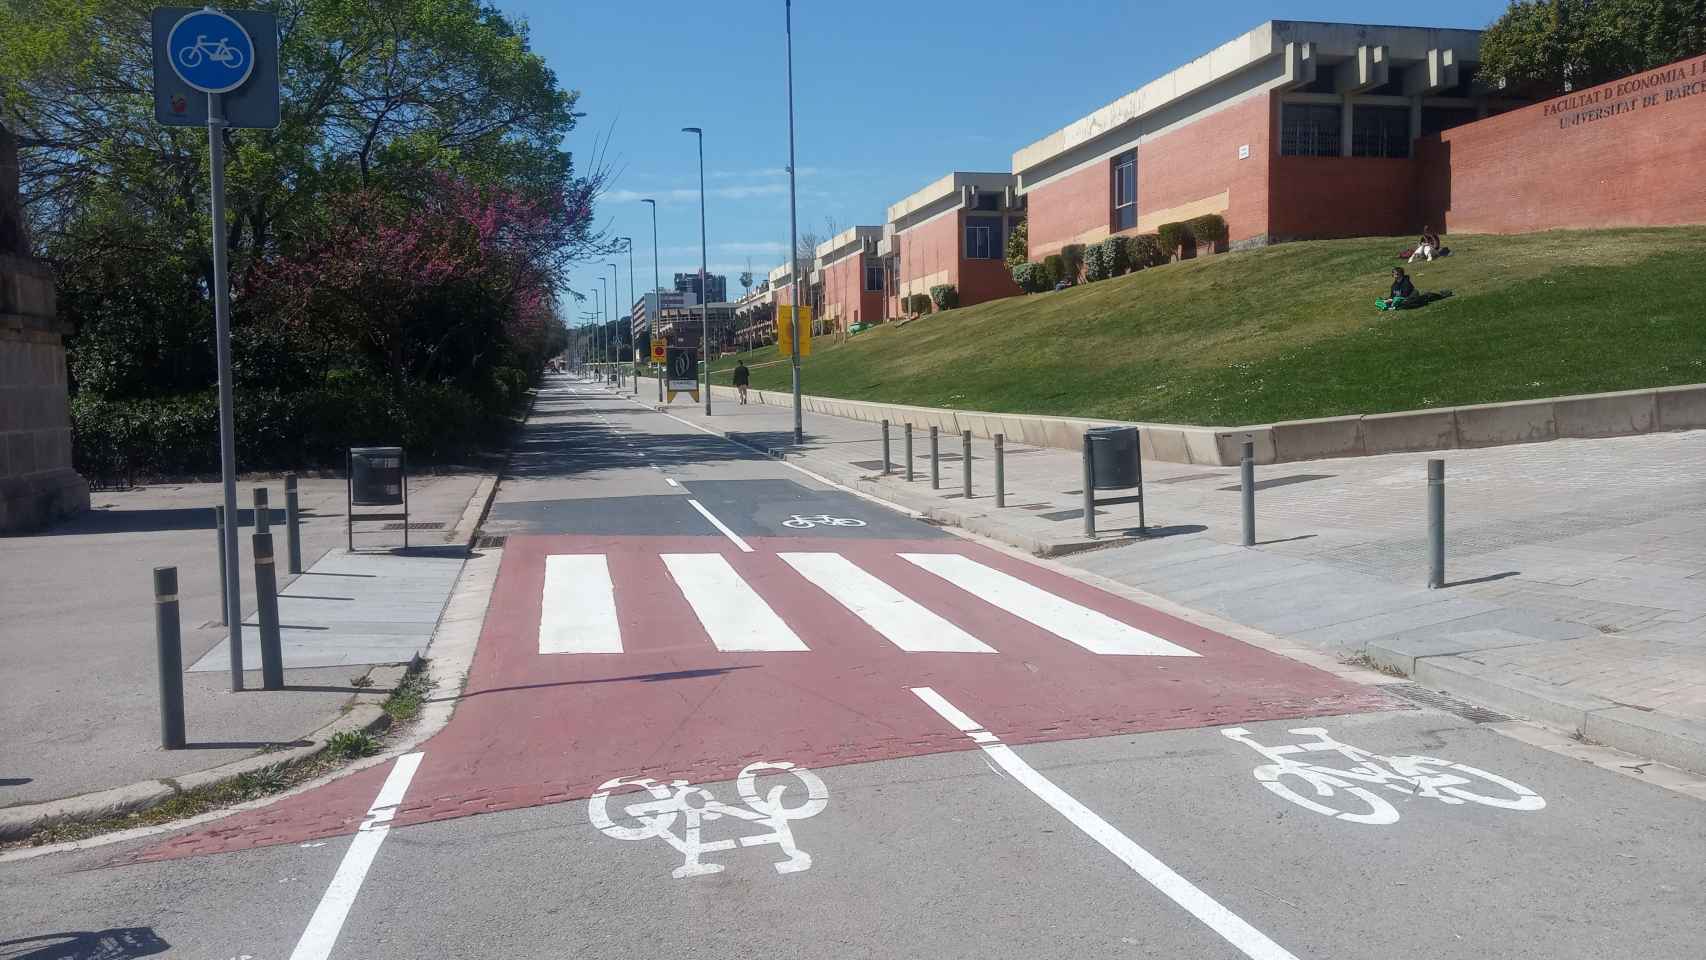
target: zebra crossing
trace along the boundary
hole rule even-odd
[[[965,595],[952,611],[939,611],[841,552],[795,551],[774,554],[796,577],[780,582],[770,576],[755,584],[722,552],[662,553],[658,556],[670,582],[716,650],[732,653],[810,651],[815,622],[791,622],[777,611],[777,591],[795,591],[833,602],[902,652],[983,654],[1000,653],[997,622],[1004,613],[1091,653],[1114,656],[1198,657],[1192,650],[962,554],[901,552],[894,555],[919,577],[940,582]],[[539,654],[612,654],[625,652],[622,598],[628,587],[614,576],[607,553],[547,554],[538,635]],[[968,620],[990,624],[987,629],[968,629]]]

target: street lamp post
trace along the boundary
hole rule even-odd
[[[601,276],[600,280],[603,291],[600,323],[601,341],[600,362],[607,367],[602,372],[603,379],[608,379],[609,349],[609,341],[610,337],[609,322],[611,298],[606,284],[608,279]]]
[[[630,303],[629,324],[628,328],[630,333],[631,362],[633,370],[632,394],[637,395],[640,366],[637,344],[637,332],[634,328],[632,309],[632,304],[635,291],[634,280],[633,253],[633,241],[631,237],[618,238],[625,242],[627,250],[630,276],[630,294],[628,302]]]
[[[653,336],[656,336],[658,316],[661,312],[661,280],[658,261],[658,241],[656,203],[655,199],[645,198],[641,202],[651,205],[652,224],[654,239],[654,280],[653,299],[649,313],[650,328]],[[664,400],[663,376],[660,372],[658,380],[658,399],[660,403]]]
[[[785,20],[789,141],[790,245],[792,294],[789,309],[793,311],[793,320],[790,324],[790,349],[794,414],[794,441],[796,445],[803,443],[803,424],[801,408],[801,369],[799,319],[799,258],[798,254],[794,119],[791,42],[791,0],[785,0]]]
[[[703,130],[697,127],[686,127],[682,131],[695,134],[698,142],[700,191],[702,260],[700,278],[700,291],[702,322],[702,350],[704,357],[703,387],[705,392],[705,412],[708,417],[711,413],[711,386],[709,382],[709,374],[711,363],[708,332],[708,258],[706,234],[704,171],[703,154]]]
[[[610,362],[614,365],[620,362],[621,329],[619,318],[614,309],[615,302],[619,300],[619,286],[618,267],[613,263],[607,263],[608,268],[612,271],[611,286],[615,298],[612,302],[611,313],[611,321],[615,328],[614,332],[616,340]]]
[[[595,372],[602,361],[603,349],[603,320],[604,312],[602,296],[599,289],[595,288],[593,291],[595,303],[594,361]]]

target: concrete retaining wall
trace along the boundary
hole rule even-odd
[[[1223,466],[1237,465],[1242,440],[1254,440],[1256,461],[1263,464],[1328,458],[1481,447],[1569,438],[1605,437],[1706,428],[1706,383],[1652,389],[1392,413],[1325,418],[1240,427],[1210,427],[957,410],[859,401],[806,395],[801,400],[806,411],[877,423],[886,418],[897,427],[908,423],[925,430],[934,425],[950,436],[969,429],[979,439],[1001,433],[1017,443],[1078,450],[1083,432],[1093,426],[1130,425],[1139,427],[1143,457],[1162,461]],[[780,391],[751,391],[758,403],[791,406],[790,394]],[[733,388],[717,386],[715,396],[733,398]]]

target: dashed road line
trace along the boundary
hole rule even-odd
[[[749,553],[753,552],[753,548],[715,516],[696,499],[689,499],[688,503],[728,538],[743,552]]]
[[[931,688],[918,686],[911,691],[953,726],[967,734],[994,763],[1136,872],[1151,885],[1187,911],[1252,960],[1295,960],[1299,959],[1218,902],[1031,767],[1010,748]]]

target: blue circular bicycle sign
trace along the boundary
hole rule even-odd
[[[189,86],[199,91],[212,94],[226,93],[241,87],[248,79],[254,67],[254,45],[252,39],[237,21],[226,14],[202,8],[180,18],[167,35],[169,60],[176,74]]]

